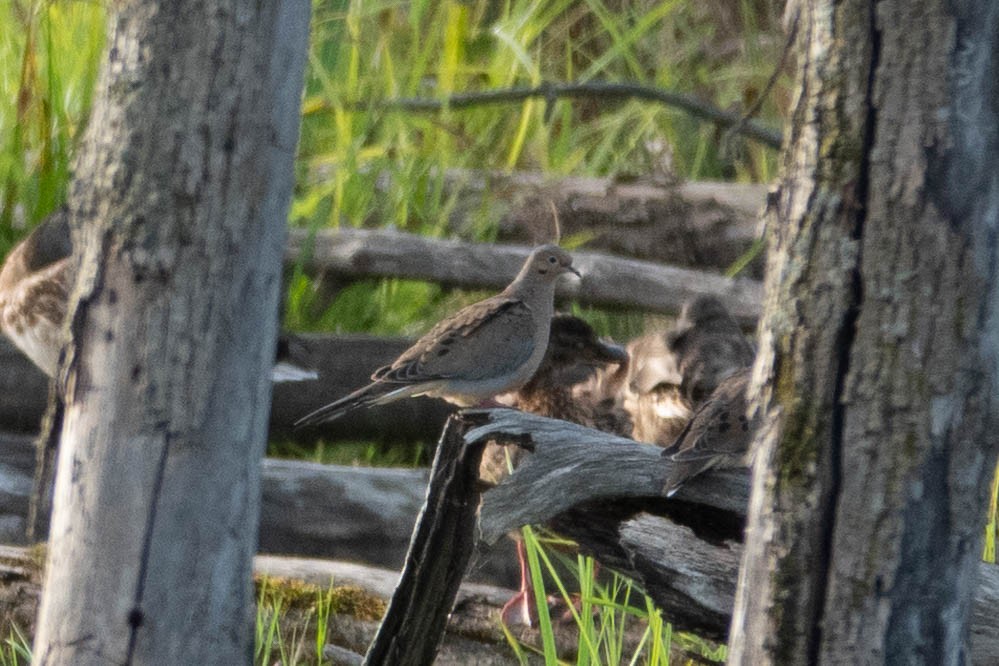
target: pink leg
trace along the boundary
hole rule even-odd
[[[518,540],[516,546],[518,560],[520,571],[520,585],[519,590],[503,607],[500,614],[502,622],[508,626],[519,625],[533,626],[532,597],[530,574],[527,566],[525,549],[522,541]]]

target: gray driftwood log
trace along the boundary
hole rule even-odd
[[[568,177],[547,180],[536,174],[492,174],[489,179],[490,194],[510,199],[509,206],[500,219],[498,241],[530,243],[536,240],[538,221],[548,219],[554,203],[564,236],[579,234],[588,238],[586,249],[661,263],[701,269],[724,270],[740,259],[761,235],[760,211],[765,202],[766,185],[707,182],[693,182],[672,184],[628,183],[605,178]],[[762,276],[763,257],[761,252],[745,274],[755,277]],[[481,196],[478,207],[471,212],[481,211]]]
[[[408,339],[355,335],[301,335],[310,350],[313,363],[320,376],[319,381],[280,383],[273,386],[270,416],[271,435],[285,436],[293,434],[292,424],[307,413],[367,383],[373,370],[395,359],[412,341]],[[333,422],[293,433],[298,440],[320,436],[330,440],[363,438],[384,441],[435,441],[448,415],[454,410],[443,401],[419,398],[353,412]],[[0,432],[36,432],[46,409],[48,379],[4,337],[0,336]]]
[[[761,235],[760,212],[766,202],[766,185],[706,181],[671,183],[574,176],[557,176],[532,172],[491,172],[450,168],[444,174],[444,195],[453,201],[448,223],[455,237],[469,238],[482,220],[483,206],[488,206],[489,219],[498,223],[498,242],[534,244],[549,229],[553,205],[557,212],[564,237],[582,233],[588,238],[586,246],[592,250],[680,266],[725,269],[743,255]],[[329,180],[329,168],[319,168],[311,176],[316,182]],[[386,190],[392,176],[388,173],[379,175],[376,186]],[[754,274],[761,274],[762,256],[753,267]],[[385,220],[371,219],[371,227],[384,226]]]
[[[396,277],[425,280],[448,286],[500,290],[514,277],[530,251],[530,246],[487,244],[427,238],[395,231],[377,231],[357,229],[311,231],[291,230],[287,261],[301,261],[307,272],[355,277]],[[754,325],[762,304],[762,286],[757,280],[728,278],[718,273],[671,266],[586,251],[574,251],[574,265],[582,274],[582,280],[567,280],[560,286],[560,295],[589,305],[676,314],[686,300],[699,295],[716,295],[743,324]]]
[[[330,465],[300,461],[265,459],[261,471],[261,505],[258,552],[262,553],[317,557],[362,563],[399,570],[403,566],[413,527],[425,498],[429,473],[428,469],[401,469]],[[33,435],[0,432],[0,543],[25,544],[25,519],[35,463]],[[468,579],[510,587],[517,582],[512,545],[502,542],[477,552]]]
[[[693,480],[668,501],[660,497],[662,482],[672,463],[661,456],[661,448],[612,437],[583,427],[510,410],[487,411],[489,423],[467,433],[469,443],[491,438],[517,443],[534,452],[501,485],[485,494],[479,522],[483,539],[494,539],[522,523],[549,523],[610,566],[640,582],[675,626],[724,640],[730,623],[742,546],[731,538],[733,528],[745,520],[749,485],[746,470],[715,471]],[[972,663],[991,664],[999,652],[999,566],[979,562],[972,617]]]

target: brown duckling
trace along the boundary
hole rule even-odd
[[[61,327],[65,316],[71,282],[69,269],[71,249],[67,210],[61,209],[48,217],[11,250],[0,269],[0,330],[37,366],[48,376],[55,375],[61,344]]]
[[[666,344],[676,357],[681,377],[681,393],[696,409],[718,386],[724,379],[739,370],[752,364],[756,350],[743,334],[738,324],[718,298],[712,296],[699,296],[684,304],[676,328],[667,334]]]
[[[662,454],[671,458],[675,464],[666,481],[663,492],[670,497],[689,479],[713,467],[730,467],[743,465],[757,424],[754,416],[749,415],[746,397],[755,351],[725,307],[715,297],[700,297],[685,304],[679,328],[668,336],[668,343],[679,359],[682,377],[681,390],[697,406],[692,418],[673,443]]]
[[[629,343],[628,348],[631,365],[627,382],[623,388],[624,405],[634,425],[632,439],[664,446],[670,445],[687,424],[692,414],[691,405],[681,392],[682,377],[677,358],[667,345],[665,333],[660,331],[647,334]]]
[[[589,381],[598,369],[611,364],[627,368],[628,356],[626,350],[618,345],[600,340],[590,325],[578,317],[559,313],[552,318],[547,349],[538,369],[530,380],[519,391],[498,397],[500,402],[522,410],[599,429],[609,422],[617,423],[627,416],[615,413],[615,407],[576,392],[577,387]],[[506,445],[489,444],[483,454],[483,462],[480,468],[480,478],[487,483],[497,484],[508,472]],[[509,447],[514,465],[521,454],[519,447]]]

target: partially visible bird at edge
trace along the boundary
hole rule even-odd
[[[0,330],[38,367],[50,378],[56,373],[62,342],[62,324],[65,317],[73,281],[70,232],[67,208],[61,208],[45,219],[11,250],[0,269]],[[279,336],[272,378],[274,382],[311,380],[319,377],[311,367],[305,343],[289,336]]]
[[[755,349],[743,334],[738,324],[719,299],[713,296],[699,296],[685,303],[681,311],[681,316],[675,328],[667,334],[667,345],[676,357],[682,379],[681,392],[695,409],[713,392],[724,379],[738,370],[751,365],[755,356]]]
[[[572,257],[558,246],[548,244],[534,248],[515,279],[499,294],[467,306],[440,322],[389,365],[380,368],[371,375],[371,383],[336,401],[318,409],[299,420],[295,426],[313,425],[335,419],[354,409],[378,405],[413,396],[423,395],[442,398],[463,407],[478,405],[500,394],[516,390],[525,385],[539,367],[547,347],[551,320],[554,313],[554,295],[557,278],[566,273],[580,274],[572,265]]]

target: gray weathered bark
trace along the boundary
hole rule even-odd
[[[69,203],[81,256],[69,324],[74,342],[62,372],[66,411],[57,476],[46,578],[34,654],[40,664],[173,663],[246,663],[252,653],[253,596],[250,579],[259,504],[259,471],[267,420],[285,218],[290,196],[310,7],[308,1],[254,4],[238,0],[158,2],[136,0],[114,4],[109,19],[108,53],[99,82],[92,119],[79,154]]]
[[[999,214],[997,72],[999,4],[896,0],[834,2],[810,0],[801,3],[798,89],[775,211],[756,373],[766,425],[759,442],[746,549],[730,642],[729,661],[734,664],[865,663],[957,664],[967,662],[969,607],[976,576],[990,476],[996,460],[999,405],[999,296],[996,273]]]
[[[392,666],[431,664],[438,649],[468,563],[474,549],[476,516],[479,502],[478,473],[483,446],[466,446],[464,435],[471,425],[460,413],[449,419],[440,439],[423,508],[414,530],[404,568],[380,627],[365,657],[365,664]]]

